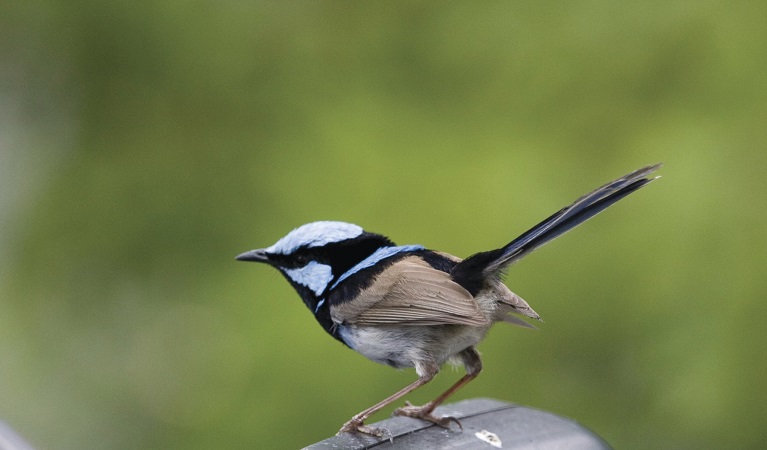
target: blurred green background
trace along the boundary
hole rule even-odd
[[[414,380],[414,373],[376,365],[328,338],[277,271],[233,261],[238,252],[269,245],[295,226],[321,218],[349,221],[390,236],[398,244],[417,243],[463,256],[499,246],[584,193],[639,166],[664,161],[663,178],[512,268],[506,282],[546,319],[538,332],[497,325],[482,345],[485,373],[455,398],[491,397],[532,406],[577,419],[620,449],[764,448],[767,443],[764,412],[767,372],[764,293],[767,143],[767,5],[762,1],[578,2],[117,2],[33,0],[0,5],[0,416],[40,449],[295,448],[329,437],[352,415]],[[416,404],[430,400],[463,374],[447,368],[432,384],[407,397]]]

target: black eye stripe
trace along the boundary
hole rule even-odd
[[[271,260],[275,261],[278,266],[288,269],[293,269],[303,267],[311,261],[316,259],[316,255],[311,254],[307,249],[300,249],[289,255],[275,254],[270,257]]]
[[[381,247],[395,245],[383,236],[367,233],[359,238],[340,242],[331,243],[317,247],[298,247],[290,255],[277,254],[272,258],[278,266],[287,269],[297,269],[306,266],[309,262],[313,261],[330,266],[337,277]]]

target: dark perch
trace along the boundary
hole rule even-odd
[[[403,417],[394,417],[372,425],[387,430],[391,433],[382,439],[359,433],[336,436],[306,447],[311,450],[334,449],[348,449],[359,450],[375,448],[403,449],[437,449],[441,448],[490,450],[498,448],[478,438],[475,433],[487,430],[498,436],[503,449],[527,449],[544,450],[551,449],[586,450],[611,449],[609,445],[597,435],[574,421],[547,412],[492,399],[471,399],[441,406],[436,411],[438,415],[455,417],[461,421],[463,432],[454,427],[448,430],[425,421]]]

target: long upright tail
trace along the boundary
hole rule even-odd
[[[594,216],[605,209],[658,177],[646,178],[649,174],[660,168],[662,164],[655,164],[635,171],[605,185],[581,197],[570,205],[560,210],[521,235],[502,248],[472,255],[454,267],[451,274],[455,280],[472,291],[472,287],[479,290],[487,277],[496,273],[546,243],[561,235]]]

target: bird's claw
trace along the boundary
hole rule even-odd
[[[386,435],[391,433],[386,429],[365,425],[362,420],[352,418],[351,420],[344,424],[337,434],[339,436],[345,433],[361,433],[380,438],[382,438]]]
[[[451,423],[455,423],[459,427],[460,431],[464,431],[462,425],[457,418],[450,416],[437,417],[432,414],[433,408],[428,407],[428,405],[422,406],[414,406],[409,402],[406,401],[406,406],[396,409],[392,415],[403,416],[424,420],[435,424],[446,429],[450,429]]]

